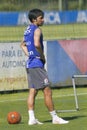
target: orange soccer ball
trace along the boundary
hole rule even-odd
[[[14,112],[9,112],[7,116],[7,120],[9,124],[17,124],[21,122],[21,116],[19,112],[13,111]]]

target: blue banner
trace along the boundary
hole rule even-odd
[[[45,16],[44,20],[45,22],[43,23],[48,24],[63,24],[78,23],[83,23],[83,22],[87,23],[87,10],[82,10],[84,11],[44,11]],[[28,17],[27,18],[28,12],[0,12],[0,26],[10,26],[23,25],[27,24],[28,26],[29,22]]]
[[[0,25],[3,26],[9,26],[7,25],[11,26],[12,24],[12,26],[17,25],[17,21],[19,16],[19,13],[17,12],[0,12]]]
[[[50,81],[54,84],[63,84],[64,82],[64,85],[69,85],[73,84],[71,82],[72,76],[78,74],[76,75],[81,74],[87,74],[87,39],[82,39],[78,40],[65,40],[51,41],[47,41],[47,68],[48,74]],[[85,85],[85,82],[84,83]]]

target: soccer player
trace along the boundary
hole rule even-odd
[[[42,32],[39,26],[42,26],[44,22],[44,14],[42,10],[38,9],[33,9],[29,11],[28,17],[31,23],[27,28],[24,33],[24,37],[21,43],[21,47],[26,55],[27,55],[28,59],[26,62],[26,67],[28,80],[29,88],[29,94],[27,102],[28,106],[28,111],[29,117],[28,124],[30,125],[39,124],[43,124],[36,119],[34,111],[35,99],[36,96],[39,90],[41,90],[43,91],[45,104],[48,109],[49,112],[52,118],[52,123],[55,124],[65,124],[69,122],[57,116],[57,114],[54,108],[54,105],[52,99],[52,92],[50,87],[49,87],[50,85],[46,70],[44,69],[44,65],[46,61],[45,58],[44,54],[43,37]]]

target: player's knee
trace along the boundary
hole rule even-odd
[[[48,87],[44,89],[44,95],[47,96],[51,96],[52,94],[52,93],[51,89]]]

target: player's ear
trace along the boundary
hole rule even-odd
[[[36,22],[36,19],[32,19],[32,22]]]

